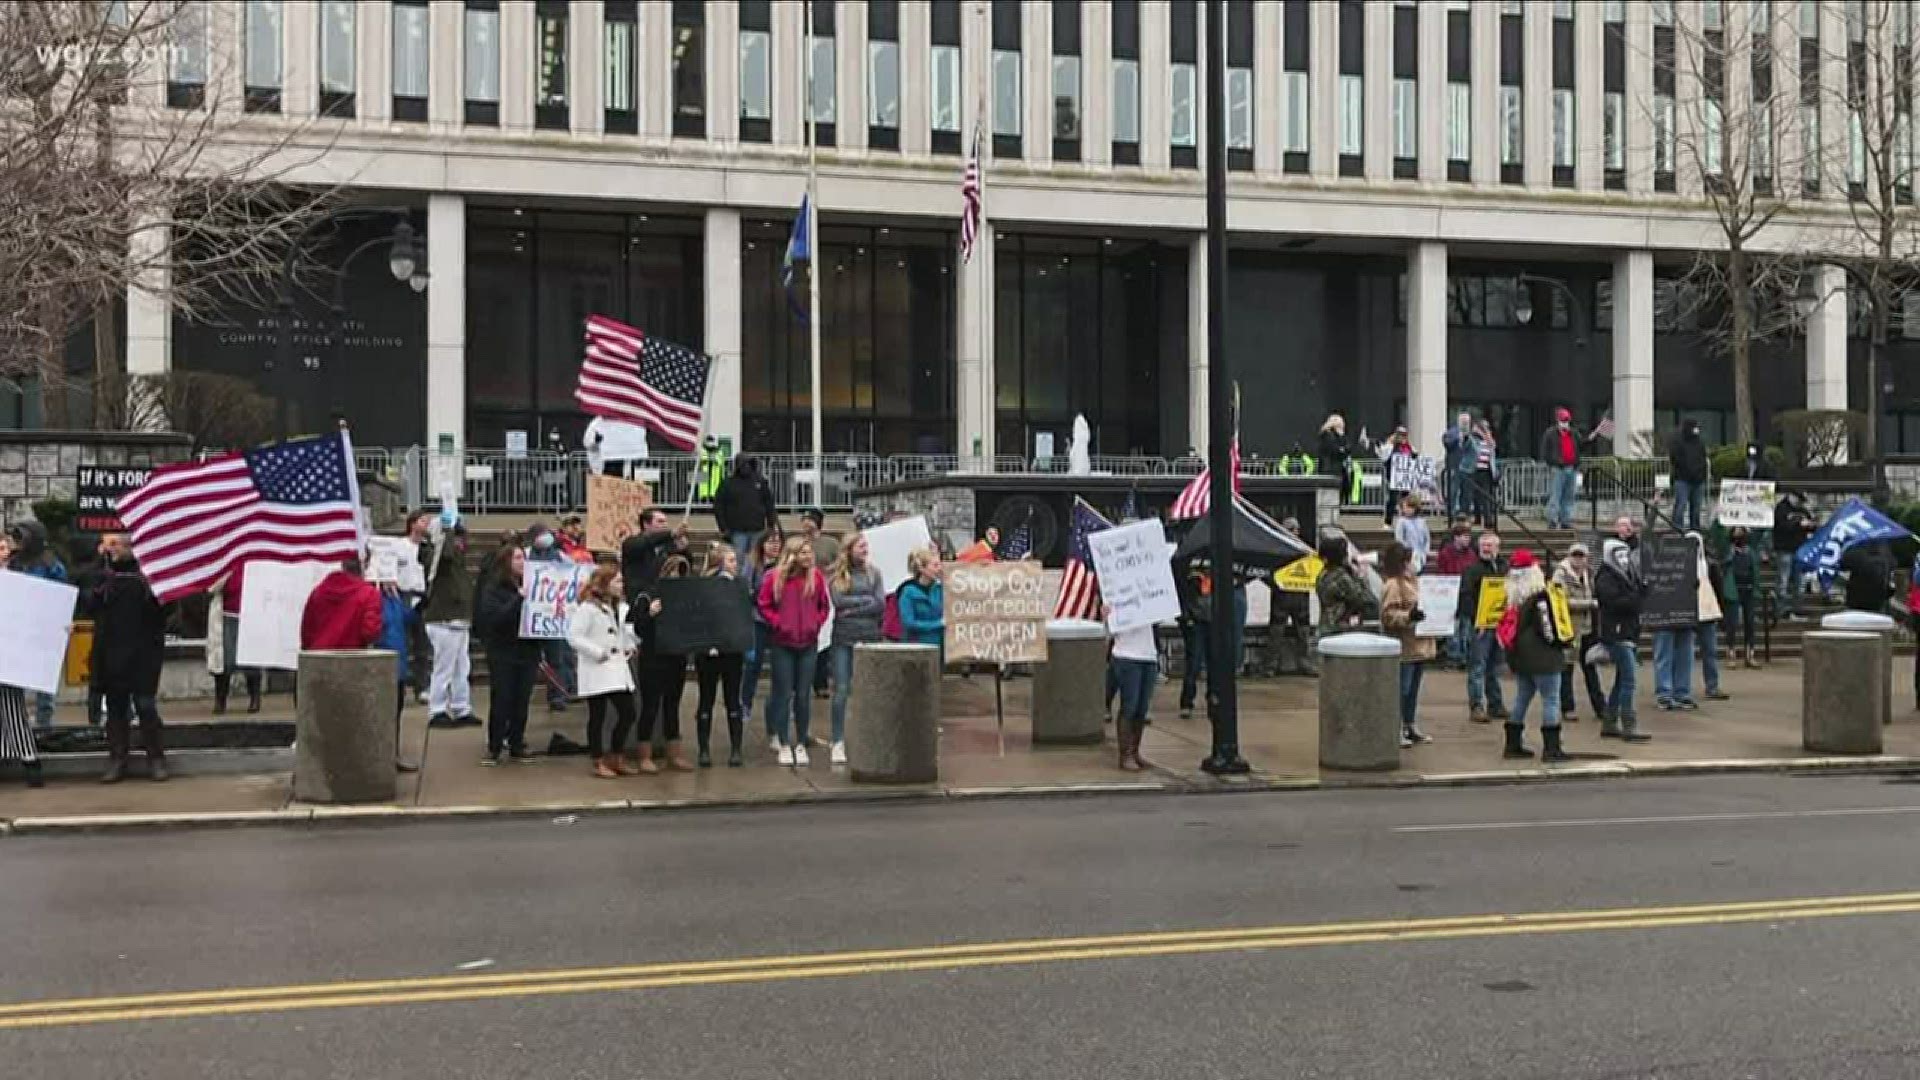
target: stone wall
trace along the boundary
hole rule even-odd
[[[924,516],[937,543],[954,550],[966,547],[975,536],[975,492],[969,487],[955,485],[860,496],[856,501],[856,514],[872,514],[886,519],[899,512],[909,516]]]
[[[0,431],[0,524],[33,518],[31,503],[51,497],[73,500],[76,496],[76,475],[82,465],[145,467],[185,460],[190,455],[191,443],[186,435],[119,432],[11,430]]]

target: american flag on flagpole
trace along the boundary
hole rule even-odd
[[[970,154],[965,165],[961,187],[962,209],[960,230],[962,263],[969,262],[977,241],[983,208],[981,181],[980,134],[977,126]]]
[[[586,319],[585,352],[575,396],[585,413],[631,423],[655,432],[678,450],[693,450],[699,442],[704,416],[705,396],[711,368],[710,359],[680,345],[654,337],[611,317],[595,314]]]
[[[159,602],[165,603],[208,590],[241,562],[336,562],[360,555],[362,544],[360,501],[349,436],[343,432],[269,445],[198,462],[161,466],[144,485],[118,499],[117,509],[129,530],[133,551]]]
[[[1613,417],[1609,414],[1601,419],[1592,432],[1593,437],[1610,439],[1614,437],[1616,428]]]
[[[1083,500],[1076,496],[1071,517],[1070,544],[1060,591],[1053,614],[1054,619],[1098,619],[1101,597],[1088,538],[1093,534],[1112,527],[1112,523],[1102,516]]]
[[[1201,517],[1209,512],[1211,483],[1210,468],[1204,468],[1177,496],[1169,512],[1169,520],[1184,520]],[[1241,459],[1237,436],[1230,445],[1229,457],[1233,492],[1237,495],[1241,489],[1240,463]]]
[[[1023,520],[1001,544],[995,555],[997,561],[1017,561],[1027,558],[1032,552],[1032,535],[1029,522]]]

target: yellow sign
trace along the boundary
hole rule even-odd
[[[1505,578],[1490,576],[1482,580],[1476,607],[1475,627],[1479,630],[1492,630],[1498,628],[1505,611],[1506,587]]]
[[[1562,643],[1574,643],[1578,641],[1568,600],[1562,587],[1553,583],[1548,588],[1551,612],[1554,620],[1556,636]]]
[[[92,621],[81,620],[74,623],[64,664],[64,679],[66,686],[89,686],[91,679],[91,654],[95,631]]]
[[[1324,561],[1316,555],[1307,555],[1275,571],[1274,580],[1277,587],[1283,591],[1302,593],[1312,593],[1324,567]]]

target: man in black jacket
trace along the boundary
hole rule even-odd
[[[1701,521],[1710,472],[1708,455],[1696,420],[1686,419],[1670,449],[1675,523],[1680,529],[1699,531],[1702,527]]]
[[[734,472],[720,484],[714,499],[714,513],[718,527],[728,538],[744,568],[747,564],[756,536],[768,529],[777,527],[775,513],[777,505],[769,484],[761,471],[758,460],[748,455],[737,459]]]
[[[1797,552],[1810,536],[1814,526],[1813,518],[1799,495],[1788,491],[1780,498],[1774,510],[1773,543],[1777,575],[1776,603],[1787,620],[1797,621],[1801,618],[1797,610],[1801,574],[1794,562]]]
[[[672,554],[685,552],[688,547],[688,533],[684,524],[676,528],[670,527],[667,514],[657,507],[650,507],[640,514],[641,532],[627,539],[621,547],[621,565],[626,601],[636,613],[646,606],[639,602],[642,596],[650,596],[666,559]]]
[[[1649,590],[1634,553],[1623,540],[1609,539],[1603,543],[1603,560],[1594,582],[1596,609],[1595,631],[1617,671],[1607,710],[1602,714],[1602,738],[1620,738],[1630,742],[1647,742],[1651,737],[1638,731],[1634,700],[1636,688],[1637,650],[1642,605]]]

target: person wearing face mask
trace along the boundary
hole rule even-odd
[[[157,781],[167,780],[162,723],[156,704],[165,651],[166,615],[129,551],[116,554],[106,576],[96,585],[88,605],[95,618],[95,634],[92,653],[93,683],[105,700],[109,763],[101,782],[114,783],[125,777],[133,717],[138,716],[150,777]]]
[[[551,638],[541,644],[542,657],[551,676],[547,681],[547,700],[551,711],[565,711],[577,680],[575,653],[565,640]],[[529,562],[550,563],[565,563],[570,561],[554,532],[542,524],[536,523],[528,531],[526,557]]]
[[[1701,527],[1702,513],[1710,471],[1707,452],[1697,420],[1686,419],[1670,448],[1669,460],[1672,473],[1675,524],[1682,529],[1698,531]]]
[[[470,650],[471,614],[474,608],[474,579],[467,560],[468,538],[465,526],[457,523],[444,531],[430,559],[428,587],[421,613],[431,645],[432,671],[429,683],[429,726],[441,728],[477,726],[479,722],[472,712],[470,680]]]
[[[1729,549],[1724,565],[1725,588],[1722,596],[1726,630],[1730,653],[1737,644],[1743,653],[1745,666],[1751,670],[1760,667],[1754,655],[1755,599],[1758,592],[1759,562],[1747,529],[1736,527],[1729,532]]]
[[[528,707],[541,653],[540,642],[520,637],[526,557],[522,548],[506,548],[490,571],[476,602],[474,625],[487,650],[490,695],[485,766],[497,765],[503,752],[519,763],[533,760],[524,740]]]
[[[1635,702],[1637,663],[1637,641],[1640,631],[1640,615],[1648,589],[1633,551],[1620,539],[1607,539],[1602,546],[1602,565],[1594,577],[1596,608],[1595,632],[1617,674],[1602,718],[1602,737],[1622,739],[1629,742],[1645,742],[1651,738],[1638,730]]]
[[[1555,410],[1555,423],[1542,435],[1539,457],[1550,469],[1550,481],[1546,517],[1548,528],[1571,529],[1577,493],[1577,477],[1583,441],[1573,429],[1570,411],[1563,407]]]

